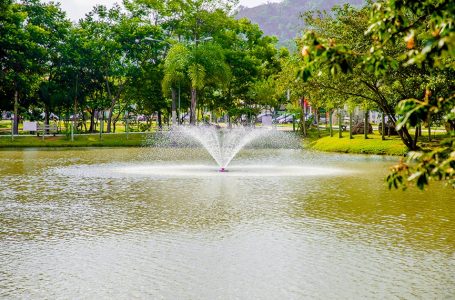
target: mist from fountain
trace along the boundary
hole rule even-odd
[[[262,130],[245,127],[242,127],[230,129],[219,129],[213,126],[201,126],[199,127],[181,127],[182,132],[198,141],[202,145],[218,164],[220,168],[220,171],[224,171],[225,169],[240,150],[245,146],[254,140],[267,136],[268,130],[262,129]]]
[[[212,126],[181,126],[172,128],[169,132],[164,133],[160,136],[155,135],[150,143],[156,146],[189,147],[200,145],[209,153],[219,166],[221,172],[224,172],[228,165],[241,150],[247,146],[254,144],[256,147],[267,148],[271,147],[275,148],[279,147],[294,148],[298,143],[293,134],[280,132],[275,129],[245,127],[223,128]]]

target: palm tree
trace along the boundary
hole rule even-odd
[[[190,124],[194,125],[196,121],[197,93],[209,85],[216,86],[223,86],[227,84],[231,77],[231,72],[229,67],[226,63],[222,48],[216,44],[210,43],[205,44],[195,45],[190,48],[182,44],[176,44],[171,48],[166,57],[163,84],[163,91],[173,90],[182,83],[189,81],[191,90],[190,120]],[[175,102],[175,92],[173,92],[173,102]]]
[[[164,76],[162,81],[162,85],[163,93],[166,94],[171,90],[172,102],[172,121],[173,125],[176,124],[176,89],[186,85],[187,77],[186,79],[185,69],[188,64],[189,50],[181,44],[175,44],[169,51],[166,57],[164,65]]]

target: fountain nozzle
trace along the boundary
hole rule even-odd
[[[221,168],[220,168],[219,172],[225,172],[225,168],[223,167]]]

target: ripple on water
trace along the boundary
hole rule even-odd
[[[80,165],[54,168],[54,172],[61,175],[92,178],[97,177],[114,178],[145,177],[152,180],[156,178],[169,177],[206,177],[210,176],[229,177],[305,177],[338,176],[355,172],[354,170],[332,167],[300,166],[273,165],[269,164],[265,165],[233,165],[228,168],[224,172],[220,172],[218,167],[212,165],[192,164],[129,164],[104,164],[100,165]]]
[[[255,298],[279,299],[286,298],[451,298],[455,293],[455,236],[455,206],[451,192],[440,188],[430,190],[428,195],[410,189],[405,193],[388,191],[382,184],[390,161],[378,159],[311,154],[306,162],[306,153],[283,151],[249,150],[242,152],[227,173],[218,173],[216,167],[196,155],[190,160],[177,150],[168,157],[156,154],[163,160],[159,163],[152,157],[144,163],[138,162],[136,149],[104,149],[93,151],[44,152],[12,155],[16,157],[0,176],[0,298],[168,298],[172,299]],[[35,166],[31,157],[45,158]]]

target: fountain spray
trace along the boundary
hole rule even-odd
[[[254,140],[270,135],[275,131],[264,129],[255,129],[246,127],[242,127],[233,129],[219,129],[213,126],[181,126],[174,129],[177,137],[182,137],[181,132],[185,137],[190,137],[200,143],[214,159],[217,163],[219,167],[218,172],[227,172],[227,166],[240,150]]]

